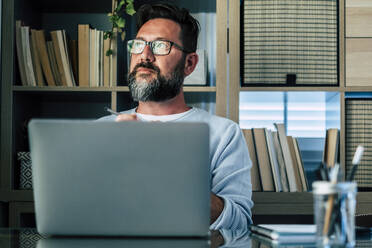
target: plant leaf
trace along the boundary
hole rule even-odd
[[[128,3],[126,7],[126,12],[127,14],[132,16],[132,15],[136,13],[136,11],[134,9],[133,3]]]
[[[116,9],[117,12],[119,12],[124,4],[125,4],[125,0],[121,0],[118,5]]]
[[[112,36],[112,31],[107,31],[105,32],[104,33],[104,38],[105,40],[109,38],[110,40]]]
[[[125,19],[120,17],[119,17],[116,23],[117,23],[117,27],[122,28],[126,27],[125,26]]]
[[[121,40],[124,41],[126,34],[126,33],[124,30],[121,34]]]
[[[113,54],[113,51],[110,49],[106,51],[106,56],[109,56]]]

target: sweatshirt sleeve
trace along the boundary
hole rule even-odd
[[[252,223],[251,210],[253,203],[251,199],[252,195],[252,191],[250,170],[252,165],[246,143],[242,132],[237,124],[233,123],[226,128],[221,137],[221,130],[219,130],[220,140],[211,145],[215,150],[211,160],[211,168],[212,172],[211,177],[211,191],[215,194],[223,199],[224,203],[224,208],[222,212],[215,222],[209,227],[212,229],[245,229]]]

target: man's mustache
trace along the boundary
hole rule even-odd
[[[151,69],[157,72],[157,74],[160,74],[160,68],[156,66],[150,62],[144,63],[146,62],[142,62],[138,64],[134,67],[133,72],[135,72],[136,73],[138,69],[138,68],[143,67],[141,68],[146,68]]]

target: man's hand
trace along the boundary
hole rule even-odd
[[[211,208],[211,214],[210,218],[211,224],[218,218],[223,210],[224,206],[224,204],[223,200],[219,197],[212,193],[211,194],[211,204],[210,202]]]
[[[137,115],[135,114],[121,114],[117,116],[115,120],[116,122],[127,121],[138,121]]]

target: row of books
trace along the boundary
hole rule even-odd
[[[302,159],[298,144],[297,139],[291,136],[286,135],[284,124],[275,124],[277,131],[272,131],[266,128],[260,128],[244,129],[243,131],[249,150],[250,156],[252,161],[251,178],[253,191],[264,191],[287,192],[303,192],[309,189]]]
[[[117,59],[116,53],[117,49],[115,39],[103,39],[103,31],[93,29],[87,24],[78,24],[78,40],[68,40],[66,34],[65,30],[57,30],[47,33],[43,30],[39,30],[31,29],[27,26],[23,26],[19,20],[16,23],[16,49],[21,82],[23,86],[84,86],[82,87],[113,86],[114,81],[116,83]],[[113,52],[111,56],[106,56],[106,53],[110,48]],[[50,33],[50,40],[48,39]]]

